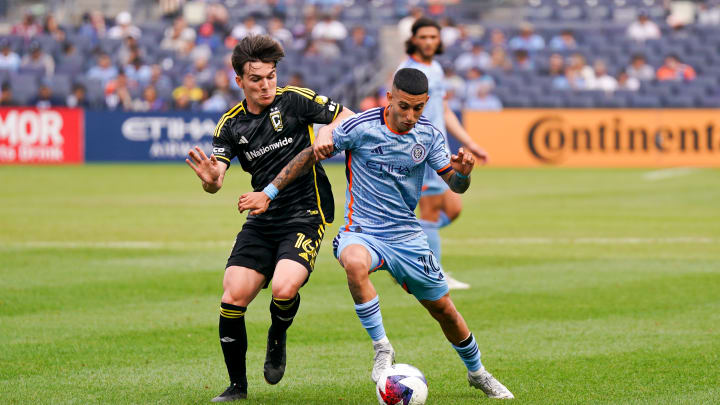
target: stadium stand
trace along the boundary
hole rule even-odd
[[[28,14],[5,22],[8,28],[0,38],[0,80],[10,85],[14,104],[28,105],[45,85],[54,106],[72,103],[74,88],[84,87],[90,109],[163,109],[224,110],[242,96],[234,81],[228,55],[239,38],[253,32],[271,32],[286,46],[285,68],[279,72],[279,84],[285,84],[291,76],[303,77],[305,85],[357,109],[366,96],[376,97],[377,90],[366,87],[391,62],[381,59],[382,30],[394,26],[411,11],[410,3],[398,0],[312,1],[274,1],[226,0],[219,2],[193,2],[191,18],[183,18],[183,1],[127,2],[139,9],[105,15],[99,10],[90,10],[74,23],[57,24],[50,10],[43,15]],[[488,18],[487,10],[470,1],[444,6],[420,4],[425,13],[441,21],[446,30],[446,52],[438,59],[450,70],[454,67],[470,89],[477,77],[492,77],[495,95],[504,107],[597,108],[720,107],[720,4],[716,1],[699,2],[679,10],[669,0],[530,0],[487,3],[509,3],[512,19]],[[192,96],[190,102],[173,97],[189,73],[195,77],[201,96]],[[115,102],[117,75],[127,87],[132,102]],[[452,105],[462,108],[477,95],[455,91]],[[165,17],[133,20],[154,8]],[[643,73],[637,73],[644,63],[631,64],[640,55],[646,63]],[[98,61],[103,53],[110,56],[110,67]],[[218,79],[218,73],[227,75],[228,81]]]

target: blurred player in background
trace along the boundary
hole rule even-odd
[[[397,68],[412,68],[420,70],[427,76],[429,83],[429,100],[424,110],[425,117],[439,130],[444,134],[449,133],[483,163],[487,161],[487,153],[472,140],[450,108],[445,98],[446,88],[444,73],[440,63],[434,60],[435,55],[441,54],[443,50],[440,33],[440,25],[434,21],[422,16],[416,20],[411,29],[412,35],[406,42],[406,52],[410,57]],[[422,195],[419,202],[421,224],[427,236],[430,247],[438,261],[441,262],[441,245],[439,229],[448,225],[459,216],[462,206],[460,195],[453,192],[435,171],[428,166],[423,182]],[[470,285],[452,278],[448,273],[447,278],[450,289],[468,289]]]
[[[247,307],[260,291],[272,281],[271,324],[268,334],[264,376],[268,383],[277,384],[284,375],[286,360],[286,334],[300,305],[299,289],[306,283],[314,266],[326,225],[334,219],[334,205],[329,181],[321,165],[317,165],[280,193],[272,187],[264,188],[272,200],[264,213],[251,212],[238,235],[227,263],[224,277],[219,326],[220,341],[230,379],[230,386],[212,402],[227,402],[247,397],[246,359],[247,341],[244,317]],[[283,47],[270,36],[247,36],[233,49],[232,62],[237,82],[247,98],[222,116],[216,128],[213,141],[213,153],[209,159],[199,147],[189,152],[190,158],[186,161],[202,181],[202,188],[209,193],[216,193],[222,186],[224,177],[232,159],[237,157],[243,169],[252,175],[251,183],[254,190],[262,190],[294,156],[314,142],[313,124],[339,121],[353,113],[335,102],[308,89],[293,87],[277,88],[276,65],[284,55]]]
[[[396,72],[391,92],[387,94],[388,107],[371,109],[352,117],[338,125],[332,124],[322,128],[315,146],[300,152],[270,184],[281,191],[318,161],[342,150],[346,151],[347,178],[345,224],[333,242],[334,254],[346,271],[349,289],[355,303],[356,313],[372,340],[375,354],[371,377],[376,383],[383,370],[394,364],[395,352],[384,330],[377,293],[368,275],[376,270],[387,270],[408,293],[413,294],[437,322],[467,368],[467,380],[472,387],[482,390],[489,398],[512,399],[514,395],[482,366],[478,346],[465,321],[452,302],[444,273],[428,244],[426,236],[414,212],[421,194],[422,180],[428,167],[438,174],[451,191],[464,194],[470,184],[470,175],[475,162],[473,155],[460,148],[457,155],[450,156],[444,135],[421,115],[428,100],[428,80],[420,70],[404,67]],[[241,196],[241,209],[265,210],[271,200],[263,193],[254,192]]]

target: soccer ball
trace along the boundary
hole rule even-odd
[[[428,395],[427,382],[422,372],[413,366],[406,364],[396,364],[383,371],[378,380],[376,388],[377,397],[380,405],[424,405]]]

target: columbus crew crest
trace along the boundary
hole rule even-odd
[[[283,129],[283,124],[281,114],[278,108],[274,106],[271,110],[271,111],[269,116],[274,129],[277,132],[281,132]]]

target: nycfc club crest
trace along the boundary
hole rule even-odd
[[[273,126],[275,131],[277,132],[281,132],[283,128],[283,125],[281,115],[279,110],[277,107],[273,107],[271,110],[269,117]]]
[[[411,153],[413,161],[417,163],[421,162],[425,156],[426,151],[424,146],[420,144],[416,144],[412,149]]]

